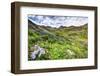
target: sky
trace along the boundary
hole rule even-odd
[[[57,27],[57,28],[61,26],[67,26],[65,27],[74,26],[81,26],[87,23],[88,23],[88,17],[74,16],[52,16],[48,15],[50,16],[44,15],[28,15],[28,19],[34,23],[38,25],[39,25],[43,26],[42,25],[46,26]]]

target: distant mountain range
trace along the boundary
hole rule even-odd
[[[42,25],[38,25],[29,20],[28,21],[28,28],[31,29],[37,30],[40,31],[38,30],[42,31],[47,30],[47,31],[59,29],[63,29],[66,28],[66,30],[77,30],[78,31],[82,29],[83,28],[87,28],[87,25],[89,24],[85,24],[80,26],[75,26],[73,25],[69,27],[63,26],[58,27],[60,28],[53,27]]]

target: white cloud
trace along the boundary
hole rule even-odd
[[[88,23],[88,17],[72,16],[48,16],[42,15],[44,16],[40,15],[29,15],[28,18],[29,19],[33,22],[39,25],[49,26],[54,27],[67,26],[67,27],[70,26],[80,26],[85,24]]]

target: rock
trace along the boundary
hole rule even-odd
[[[34,47],[34,51],[31,53],[31,57],[34,61],[36,58],[36,57],[40,57],[41,55],[45,54],[45,49],[44,49],[37,45],[35,45]]]

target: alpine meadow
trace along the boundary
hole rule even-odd
[[[50,60],[67,59],[83,59],[88,57],[88,17],[74,16],[60,16],[44,15],[35,15],[29,14],[28,17],[28,48],[28,59],[29,61],[36,60]]]

